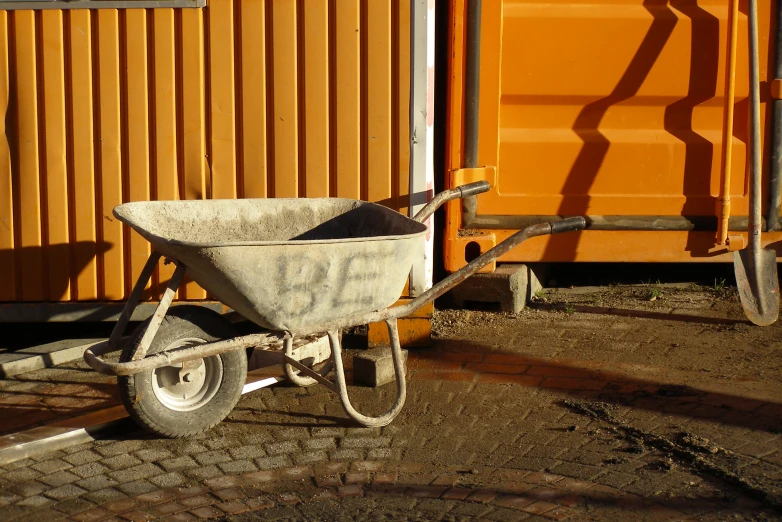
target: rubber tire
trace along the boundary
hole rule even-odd
[[[153,372],[142,372],[134,375],[118,377],[120,397],[131,418],[141,427],[158,435],[169,438],[187,437],[207,431],[222,421],[233,409],[239,399],[246,380],[247,368],[246,350],[235,350],[214,356],[222,358],[223,378],[216,393],[207,403],[192,411],[180,412],[172,410],[159,402],[152,389]],[[217,313],[200,306],[181,305],[170,308],[152,342],[148,354],[152,355],[164,350],[178,340],[193,337],[213,341],[235,337],[236,332],[232,324]],[[122,351],[120,362],[132,361],[137,342],[133,342]],[[149,320],[136,328],[135,339],[140,339]]]

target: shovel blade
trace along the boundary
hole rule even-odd
[[[750,247],[734,253],[734,267],[738,291],[743,308],[748,319],[753,323],[760,326],[767,326],[772,324],[778,319],[780,304],[780,292],[777,268],[776,254],[774,250],[762,249],[754,252]]]

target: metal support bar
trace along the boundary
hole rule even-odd
[[[186,269],[184,265],[175,261],[176,268],[170,280],[154,314],[150,319],[149,322],[139,343],[138,348],[134,353],[133,360],[139,360],[144,358],[173,300],[175,294],[182,281]]]
[[[346,412],[352,419],[366,427],[380,427],[388,425],[400,412],[406,400],[406,391],[405,368],[401,347],[396,319],[386,320],[391,343],[397,389],[397,395],[395,403],[389,411],[377,417],[370,417],[361,414],[352,406],[348,394],[341,355],[341,347],[337,332],[333,330],[328,332],[329,339],[332,347],[332,358],[334,362],[336,373],[337,391],[342,405]]]
[[[478,167],[479,121],[481,50],[481,30],[482,0],[467,0],[465,80],[464,96],[465,100],[464,133],[464,167],[471,168]]]
[[[289,336],[284,339],[283,368],[284,375],[294,384],[301,387],[309,386],[318,383],[324,384],[328,387],[334,389],[332,383],[323,377],[331,371],[333,366],[333,362],[328,362],[322,369],[316,372],[292,357],[294,349],[294,338]],[[296,372],[293,368],[297,369],[308,377],[303,377]]]
[[[130,295],[106,345],[107,349],[105,353],[118,349],[119,342],[123,335],[145,288],[153,273],[161,256],[158,251],[152,251]]]
[[[311,380],[311,382],[302,378],[293,372],[291,368],[285,371],[287,377],[298,386],[307,386],[316,382],[321,384],[327,387],[336,393],[338,393],[337,385],[324,377],[333,366],[333,363],[329,363],[328,370],[319,373],[304,365],[299,361],[293,358],[288,354],[286,348],[286,352],[282,355],[285,367],[292,367],[297,369]],[[301,380],[306,384],[300,384],[295,380],[291,378],[291,375]]]
[[[253,334],[232,339],[170,350],[153,355],[140,360],[123,363],[105,361],[98,356],[107,353],[106,343],[101,343],[85,351],[84,356],[85,362],[96,371],[105,375],[126,376],[188,361],[212,356],[231,351],[249,348],[273,349],[277,346],[282,349],[283,334],[265,333],[263,334]]]
[[[767,230],[773,231],[782,229],[782,222],[780,222],[780,215],[782,203],[782,99],[775,99],[771,100],[772,108],[772,141],[771,163],[769,171],[769,188],[767,214],[766,216]],[[777,19],[776,30],[774,79],[777,83],[782,80],[782,4],[777,1]]]

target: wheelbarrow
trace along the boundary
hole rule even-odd
[[[237,403],[247,376],[247,349],[268,350],[276,353],[287,374],[296,385],[323,384],[336,393],[348,416],[365,427],[387,426],[402,409],[406,396],[405,371],[396,320],[417,310],[530,237],[584,229],[586,220],[580,216],[531,226],[521,230],[403,306],[392,307],[401,294],[414,261],[424,256],[426,219],[445,202],[486,192],[490,185],[483,180],[439,193],[412,219],[377,204],[341,198],[168,201],[134,202],[116,206],[113,214],[148,240],[154,247],[108,340],[85,351],[84,360],[98,373],[117,376],[122,401],[130,416],[142,427],[165,437],[183,437],[206,431],[223,420]],[[382,321],[386,322],[391,342],[397,393],[392,409],[377,417],[364,416],[353,407],[348,396],[339,335],[340,329]],[[186,272],[211,295],[265,331],[238,337],[231,323],[220,314],[200,306],[170,306]],[[177,266],[153,315],[138,327],[128,341],[121,342],[131,316],[161,257]],[[317,370],[294,358],[297,349],[326,332],[331,350],[330,364]],[[122,349],[118,362],[105,360],[102,355]],[[325,378],[333,368],[334,381]]]

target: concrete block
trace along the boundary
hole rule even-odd
[[[353,361],[353,378],[356,383],[363,384],[367,386],[376,387],[391,382],[395,380],[395,376],[392,352],[390,347],[375,348],[354,356]],[[406,365],[407,355],[407,350],[402,350],[403,360]]]
[[[476,274],[464,281],[450,292],[457,307],[463,307],[465,302],[469,301],[480,302],[499,303],[502,311],[516,313],[524,309],[529,295],[529,268],[523,264],[505,264],[499,266],[494,273]]]

